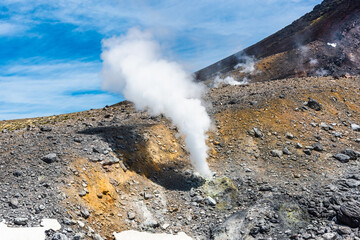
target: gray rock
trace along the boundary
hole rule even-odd
[[[19,206],[19,202],[17,198],[12,198],[10,201],[10,206],[15,209],[16,208],[20,207]]]
[[[205,202],[207,205],[214,206],[216,205],[216,202],[212,197],[208,196],[205,198]]]
[[[22,172],[18,170],[15,170],[13,173],[13,174],[15,177],[19,177],[22,176]]]
[[[40,127],[40,130],[43,132],[48,132],[52,131],[52,128],[49,126],[44,126]]]
[[[350,158],[349,156],[341,153],[337,153],[339,154],[334,155],[334,158],[338,160],[343,163],[345,163],[349,162]]]
[[[322,235],[323,239],[326,240],[333,240],[337,238],[337,234],[332,232],[328,232],[330,233],[326,233]]]
[[[96,234],[93,236],[93,240],[104,240],[99,234]]]
[[[85,235],[82,233],[76,233],[74,237],[73,236],[73,240],[79,240],[84,239]]]
[[[356,160],[358,156],[358,153],[351,149],[344,149],[346,150],[342,151],[342,154],[344,154],[348,156],[349,156],[350,160]]]
[[[351,124],[351,126],[352,130],[356,131],[360,131],[360,125],[356,124]]]
[[[313,149],[313,150],[318,151],[320,152],[324,150],[323,145],[322,147],[321,143],[317,143],[319,142],[315,143],[312,145]]]
[[[327,124],[323,122],[321,122],[319,126],[320,128],[326,131],[329,131],[330,130],[330,126]]]
[[[56,233],[52,236],[52,240],[68,240],[68,237],[65,235],[61,233]]]
[[[153,198],[153,195],[151,193],[145,192],[144,193],[144,199],[147,200]]]
[[[54,153],[50,153],[43,157],[42,158],[43,161],[50,164],[51,163],[55,162],[57,159],[57,155]]]
[[[128,219],[131,220],[135,219],[136,215],[134,212],[128,212],[127,216],[128,214]]]
[[[279,150],[271,150],[271,155],[274,157],[279,157],[279,158],[283,156],[283,151]]]
[[[143,222],[143,225],[146,227],[151,228],[155,228],[159,226],[159,224],[156,220],[152,219],[147,219],[147,220]]]
[[[80,143],[84,140],[83,139],[79,137],[75,137],[74,140],[75,142]]]
[[[76,225],[77,222],[75,220],[67,218],[64,218],[63,221],[64,224],[67,225]]]
[[[314,109],[316,111],[320,111],[322,108],[320,104],[315,100],[311,98],[309,98],[308,102],[306,104],[309,108]]]
[[[96,146],[94,147],[93,148],[93,152],[98,153],[102,153],[103,151],[100,147]]]
[[[292,154],[287,147],[284,147],[283,152],[285,155],[291,155]]]
[[[205,199],[201,196],[199,195],[195,195],[197,196],[194,196],[192,200],[195,202],[201,202]]]
[[[304,149],[303,152],[307,155],[311,155],[311,150],[309,149]]]
[[[83,218],[87,219],[90,215],[90,213],[88,209],[84,207],[81,207],[80,212]]]
[[[292,133],[288,132],[285,134],[285,137],[289,139],[293,139],[294,137],[294,135]]]
[[[352,201],[353,202],[347,202],[342,205],[341,206],[339,212],[338,210],[337,218],[340,222],[350,227],[355,228],[360,227],[360,202],[356,202]]]
[[[259,138],[263,138],[263,133],[257,128],[253,128],[254,134],[255,137]]]
[[[300,143],[296,143],[295,147],[298,149],[301,149],[303,147]]]
[[[27,218],[18,217],[14,219],[14,224],[17,225],[22,225],[22,226],[27,224],[28,220]]]
[[[79,196],[82,197],[86,196],[87,192],[85,190],[81,190],[79,193]]]

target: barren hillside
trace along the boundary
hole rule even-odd
[[[82,112],[42,118],[7,121],[0,122],[0,174],[0,219],[4,219],[10,227],[38,226],[42,218],[57,218],[63,227],[58,232],[48,231],[48,239],[113,239],[113,232],[131,229],[142,231],[174,233],[185,232],[194,239],[300,239],[359,239],[359,221],[360,161],[360,79],[356,77],[335,79],[331,77],[297,78],[237,86],[225,85],[208,90],[205,100],[212,105],[207,109],[213,120],[214,128],[208,133],[209,161],[212,171],[217,172],[212,180],[204,180],[194,173],[182,140],[177,137],[177,129],[167,120],[161,116],[151,117],[145,112],[136,112],[130,102],[124,102],[108,107]]]

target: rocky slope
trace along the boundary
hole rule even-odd
[[[215,126],[209,133],[209,164],[216,174],[212,180],[205,181],[193,172],[183,141],[176,137],[177,129],[167,120],[161,116],[151,117],[145,112],[135,111],[131,102],[123,102],[113,106],[82,112],[42,118],[7,121],[0,122],[0,183],[0,219],[5,219],[8,225],[17,227],[38,225],[43,218],[57,218],[63,227],[58,232],[48,231],[48,239],[113,239],[113,232],[131,229],[143,231],[175,233],[184,232],[197,239],[360,239],[360,167],[360,78],[321,78],[296,78],[237,86],[224,85],[209,90],[204,99],[212,105],[208,109]]]
[[[197,72],[196,76],[199,81],[204,81],[219,75],[230,75],[236,79],[241,80],[245,77],[253,82],[264,81],[293,77],[316,76],[330,75],[335,76],[348,75],[357,75],[360,71],[360,54],[359,50],[360,42],[360,2],[355,0],[324,0],[321,4],[314,7],[313,11],[305,15],[288,26],[274,34],[255,44],[237,53],[207,67]],[[246,63],[249,56],[256,61],[254,70],[250,72],[241,67],[237,67],[239,63]]]

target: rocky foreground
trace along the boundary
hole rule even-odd
[[[360,77],[336,78],[316,78],[290,79],[237,86],[226,86],[210,89],[205,97],[215,127],[209,132],[209,165],[215,173],[213,180],[204,180],[193,172],[183,141],[177,137],[177,129],[163,116],[151,117],[145,112],[137,112],[131,103],[125,102],[101,109],[50,117],[0,122],[0,183],[0,220],[5,220],[8,226],[21,227],[38,226],[43,218],[58,218],[62,228],[58,231],[47,231],[47,239],[113,239],[113,233],[131,229],[141,231],[172,233],[183,232],[196,239],[360,239]]]

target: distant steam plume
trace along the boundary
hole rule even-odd
[[[206,161],[207,156],[206,133],[210,126],[210,119],[200,99],[204,89],[201,85],[194,83],[190,73],[185,72],[179,64],[166,60],[162,58],[159,45],[153,39],[150,33],[141,31],[136,29],[130,29],[126,36],[114,37],[103,41],[103,52],[101,56],[103,63],[102,76],[103,74],[103,89],[117,93],[122,93],[125,98],[133,102],[138,110],[147,110],[153,115],[163,114],[170,119],[178,128],[180,133],[184,135],[185,139],[185,143],[190,153],[190,159],[196,170],[202,175],[208,177],[211,173]]]

